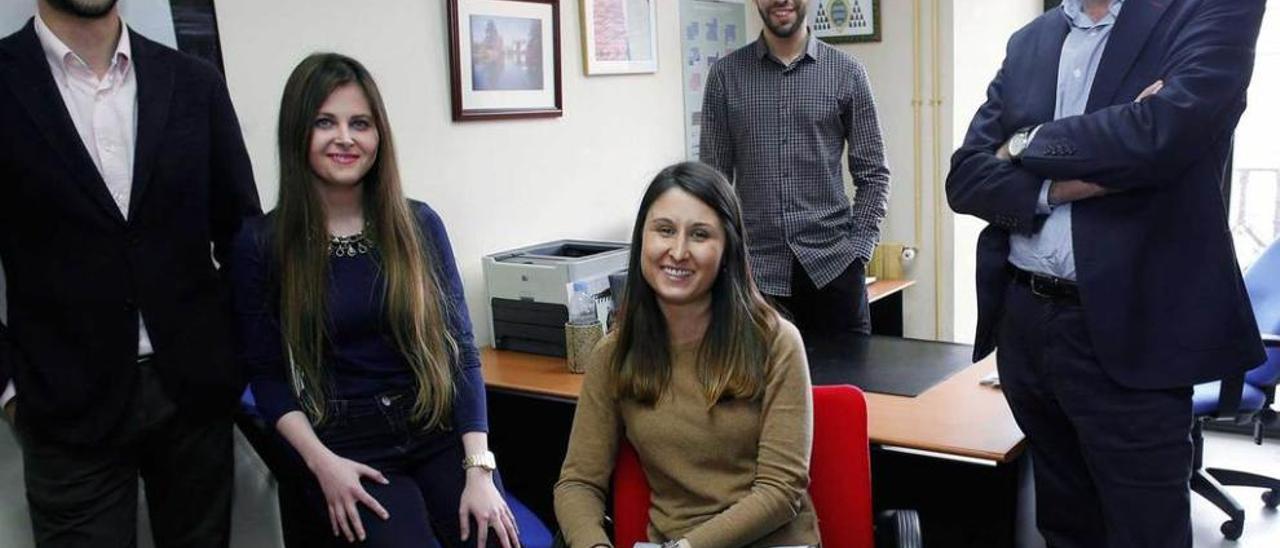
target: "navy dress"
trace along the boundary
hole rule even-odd
[[[425,203],[409,202],[423,238],[429,268],[434,268],[446,306],[448,327],[460,350],[454,370],[455,397],[451,416],[444,427],[426,432],[410,418],[417,386],[410,367],[396,347],[384,306],[385,282],[377,249],[352,256],[330,256],[326,307],[328,344],[324,358],[330,381],[326,420],[314,429],[322,442],[335,454],[376,468],[390,480],[388,486],[365,480],[364,487],[391,515],[385,522],[359,504],[369,546],[420,546],[433,535],[446,545],[459,544],[458,508],[465,479],[461,433],[487,431],[484,383],[462,287],[447,234],[439,216]],[[273,427],[283,414],[302,410],[289,381],[291,373],[283,345],[279,311],[279,279],[274,251],[274,217],[270,214],[246,221],[235,242],[230,263],[240,335],[240,355],[250,375],[250,385],[263,420]],[[308,472],[305,490],[316,511],[327,521],[326,503],[318,484]]]

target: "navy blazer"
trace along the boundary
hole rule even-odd
[[[1265,0],[1127,0],[1105,48],[1084,114],[1054,121],[1059,56],[1069,26],[1060,10],[1050,10],[1015,33],[1008,42],[1006,57],[952,162],[946,185],[948,199],[955,212],[974,215],[992,223],[979,235],[977,285],[979,313],[974,359],[980,359],[993,351],[1008,278],[1009,233],[1037,231],[1036,204],[1043,180],[1083,179],[1113,190],[1112,194],[1073,203],[1072,235],[1080,294],[1092,342],[1102,367],[1121,385],[1147,389],[1187,386],[1251,368],[1265,359],[1234,251],[1220,187],[1227,177],[1233,132],[1244,107]],[[1040,130],[1018,165],[995,158],[995,152],[1017,129],[1040,124]],[[1164,80],[1163,90],[1138,104],[1132,101],[1155,80]]]
[[[131,206],[125,217],[110,196],[65,107],[31,22],[21,30],[0,41],[0,256],[7,274],[8,325],[0,324],[0,385],[14,378],[18,391],[18,426],[25,432],[68,443],[94,443],[107,437],[125,419],[137,381],[138,312],[144,316],[156,354],[156,369],[170,396],[187,412],[229,414],[244,384],[234,352],[227,281],[213,260],[224,263],[231,240],[245,216],[261,213],[251,167],[224,82],[215,67],[130,32],[137,85],[137,131]]]

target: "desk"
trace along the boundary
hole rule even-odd
[[[868,301],[873,333],[885,335],[903,336],[903,312],[904,308],[903,291],[917,283],[913,280],[878,280],[867,285]]]
[[[868,393],[868,433],[872,444],[1003,463],[1011,462],[1020,454],[1025,440],[1000,391],[977,384],[980,379],[994,370],[994,359],[989,358],[960,372],[915,398]],[[562,358],[483,348],[481,352],[482,369],[488,390],[569,403],[575,402],[581,389],[583,376],[569,373]]]
[[[875,508],[911,508],[919,510],[930,545],[999,547],[1017,545],[1018,529],[1032,527],[1028,497],[1021,493],[1029,482],[1028,460],[1022,457],[1025,440],[999,390],[981,386],[977,382],[995,368],[994,359],[988,359],[960,371],[915,398],[867,393]],[[563,359],[486,348],[481,351],[482,367],[489,393],[491,442],[503,463],[518,462],[503,466],[506,486],[536,511],[545,512],[554,524],[548,499],[567,445],[574,405],[584,377],[568,372]]]

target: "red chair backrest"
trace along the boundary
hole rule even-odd
[[[809,493],[818,515],[822,544],[827,547],[870,547],[874,544],[866,402],[863,393],[853,385],[813,387],[814,426],[813,447],[811,458]]]
[[[811,458],[809,492],[819,520],[820,533],[823,546],[835,548],[870,547],[874,545],[866,403],[862,392],[852,385],[813,387],[814,426],[813,447]],[[620,444],[613,480],[614,526],[615,547],[630,548],[634,543],[647,540],[648,513],[650,498],[649,487],[634,448],[623,438]]]
[[[614,545],[620,548],[630,548],[637,542],[647,541],[648,510],[650,503],[650,489],[635,450],[624,437],[621,441],[615,466],[613,480],[614,524]]]

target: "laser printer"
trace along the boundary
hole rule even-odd
[[[557,356],[566,356],[564,326],[568,319],[568,306],[575,282],[583,282],[596,301],[600,316],[603,320],[612,306],[609,276],[627,268],[629,256],[629,244],[621,242],[565,239],[537,244],[488,255],[483,258],[483,269],[491,310],[491,330],[494,348]]]

